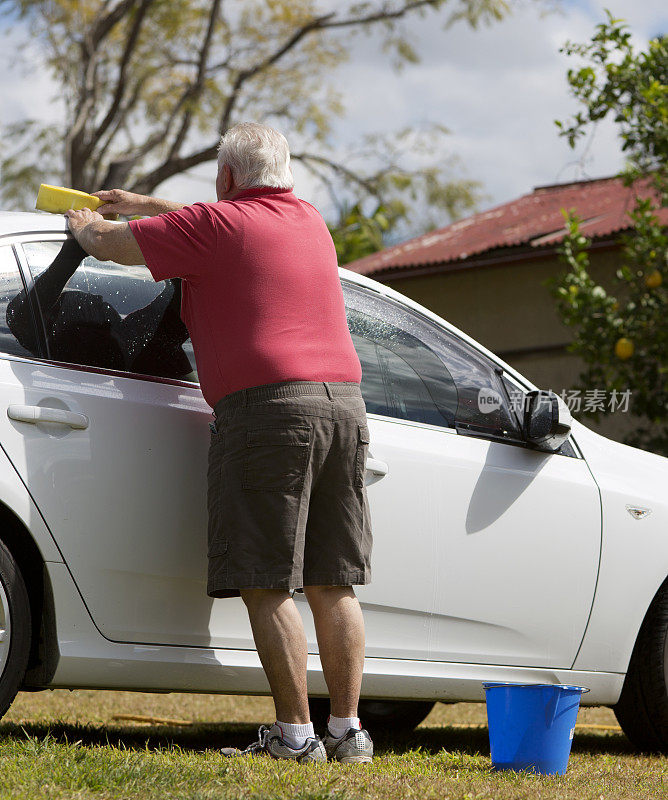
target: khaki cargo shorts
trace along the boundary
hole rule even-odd
[[[239,596],[241,588],[280,588],[290,591],[312,585],[356,585],[370,583],[371,523],[364,477],[369,438],[365,404],[358,382],[285,381],[239,390],[223,397],[215,406],[208,460],[208,568],[207,595],[218,598]]]

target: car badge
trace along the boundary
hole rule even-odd
[[[638,507],[627,504],[625,507],[629,513],[633,518],[637,520],[642,519],[646,517],[651,513],[651,509],[647,508]]]

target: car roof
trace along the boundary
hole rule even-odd
[[[66,219],[63,215],[41,212],[0,211],[0,237],[14,234],[38,232],[58,233],[67,231],[67,224]]]
[[[478,342],[434,312],[384,284],[369,277],[339,266],[340,277],[369,288],[387,297],[392,298],[418,311],[449,330],[502,366],[508,374],[512,375],[522,384],[531,388],[537,388],[524,376]],[[0,211],[0,242],[2,237],[28,233],[64,233],[68,230],[66,218],[62,215],[45,212],[28,212]]]

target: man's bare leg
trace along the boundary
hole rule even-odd
[[[321,662],[330,697],[332,716],[344,718],[357,717],[364,661],[364,622],[359,602],[351,586],[304,586],[304,592],[313,613]]]
[[[275,589],[241,589],[240,593],[247,608],[255,642],[262,665],[269,681],[275,705],[276,719],[287,723],[306,724],[310,721],[307,690],[307,644],[301,617],[288,591]]]

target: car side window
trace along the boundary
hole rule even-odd
[[[362,390],[369,412],[456,428],[462,433],[481,434],[516,441],[521,438],[515,418],[511,414],[501,383],[491,364],[474,349],[423,317],[395,301],[343,281],[349,328],[362,365]]]
[[[23,243],[23,249],[34,284],[30,289],[36,294],[45,330],[48,356],[52,360],[129,372],[144,375],[197,381],[196,365],[188,331],[180,317],[181,287],[179,279],[155,282],[146,266],[125,266],[108,261],[102,262],[86,254],[73,238],[62,241],[40,241]]]
[[[361,388],[368,412],[403,419],[449,427],[453,426],[457,404],[457,393],[451,375],[436,355],[402,319],[373,295],[344,284],[344,293],[349,329],[362,366]]]
[[[41,346],[37,332],[33,310],[29,305],[25,307],[25,312],[22,316],[16,313],[19,305],[18,299],[25,290],[24,284],[14,252],[11,246],[1,246],[0,251],[0,353],[30,358],[41,357]]]

